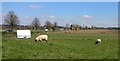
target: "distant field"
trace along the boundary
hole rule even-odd
[[[118,34],[116,30],[83,30],[79,31],[68,31],[50,32],[46,33],[42,32],[32,33],[32,38],[28,39],[18,39],[16,38],[16,34],[15,32],[11,33],[7,33],[3,32],[2,37],[3,37],[2,42],[2,52],[2,59],[117,59],[118,57]],[[36,36],[40,35],[41,34],[47,34],[49,36],[48,43],[42,42],[35,42],[34,40]],[[95,45],[95,40],[98,38],[102,39],[102,43],[98,45]]]

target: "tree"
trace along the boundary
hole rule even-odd
[[[56,21],[55,23],[54,21],[54,27],[57,27],[58,26]]]
[[[85,29],[88,29],[88,26],[86,24]]]
[[[9,11],[7,15],[4,17],[4,21],[6,25],[10,25],[11,30],[13,30],[13,28],[19,24],[19,20],[17,16],[14,12],[15,11]]]
[[[95,26],[91,26],[91,29],[95,29]]]
[[[50,21],[46,21],[45,23],[45,27],[50,30],[51,28],[52,30],[53,25]]]
[[[33,22],[32,23],[33,29],[34,29],[38,30],[36,29],[40,28],[40,23],[38,18],[34,18]]]
[[[54,31],[55,31],[58,25],[57,26],[57,22],[54,22],[52,29]]]
[[[82,29],[82,26],[79,26],[79,29]]]

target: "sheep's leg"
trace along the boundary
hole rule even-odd
[[[42,42],[41,39],[40,42]]]
[[[48,38],[45,39],[46,43],[48,42],[47,39]]]
[[[47,42],[49,41],[45,40],[47,44]]]
[[[39,42],[42,42],[40,39]]]
[[[38,40],[41,42],[42,42],[42,39]]]
[[[38,41],[43,42],[41,40]]]

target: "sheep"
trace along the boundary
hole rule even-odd
[[[101,43],[101,39],[97,39],[95,43],[96,44]]]
[[[40,42],[38,41],[42,42],[43,40],[46,41],[47,44],[48,36],[46,35],[39,35],[39,36],[35,38],[35,43],[36,41]]]

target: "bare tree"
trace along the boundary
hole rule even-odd
[[[15,11],[9,11],[7,15],[4,17],[4,21],[6,25],[10,25],[11,30],[13,30],[13,28],[19,24],[19,21],[17,15],[13,12]]]
[[[50,30],[51,28],[52,30],[53,25],[50,21],[46,21],[45,23],[45,27]]]
[[[33,22],[32,23],[33,29],[34,29],[38,30],[36,29],[40,28],[40,23],[38,18],[34,18]]]
[[[96,27],[95,26],[91,26],[91,29],[95,29]]]
[[[52,30],[55,31],[56,30],[58,25],[57,22],[54,22],[53,27],[52,25]]]
[[[85,29],[88,29],[88,26],[86,24]]]
[[[57,27],[58,26],[57,22],[54,22],[54,27]]]

